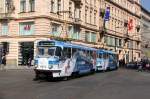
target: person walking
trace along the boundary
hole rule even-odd
[[[0,70],[2,70],[2,56],[0,54]]]
[[[141,72],[143,69],[143,62],[142,64],[143,60],[140,61],[138,61],[137,64],[138,68],[138,72]]]
[[[2,64],[1,69],[4,70],[5,70],[6,62],[6,55],[3,55],[2,58]]]

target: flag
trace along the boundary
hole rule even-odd
[[[104,17],[104,21],[109,21],[110,17],[110,7],[107,7],[105,13]]]
[[[131,31],[133,28],[133,19],[129,19],[128,24],[128,31]]]

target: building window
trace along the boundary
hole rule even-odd
[[[57,11],[61,11],[61,0],[58,0],[57,3]]]
[[[26,12],[26,0],[21,0],[20,3],[20,12]]]
[[[90,23],[92,23],[92,9],[90,12]]]
[[[33,35],[34,33],[34,22],[22,22],[20,23],[19,24],[19,31],[20,35]]]
[[[32,12],[35,11],[35,0],[29,0],[29,8],[30,6],[29,10]]]
[[[91,42],[96,42],[96,33],[91,33]]]
[[[94,6],[96,6],[96,0],[94,0]]]
[[[94,14],[94,24],[96,24],[96,11]]]
[[[73,26],[69,26],[68,29],[68,34],[69,38],[72,38],[73,32]]]
[[[2,30],[1,35],[8,35],[8,24],[9,23],[5,22],[3,23],[2,24]]]
[[[73,39],[80,39],[80,28],[75,26],[74,25],[74,30],[72,36]]]
[[[106,38],[106,44],[109,45],[110,45],[110,37],[108,35]]]
[[[87,9],[85,9],[85,23],[87,23]]]
[[[72,2],[69,2],[69,18],[72,18]]]
[[[113,46],[113,37],[110,37],[110,40],[109,45]]]
[[[90,34],[87,30],[85,33],[85,41],[90,42]]]
[[[122,47],[122,39],[119,39],[119,47]]]
[[[51,12],[54,12],[55,5],[54,4],[54,0],[51,0]]]
[[[52,35],[55,36],[60,36],[61,32],[61,25],[59,24],[53,23],[52,26]]]

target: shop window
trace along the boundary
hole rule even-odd
[[[91,33],[87,32],[85,34],[85,41],[90,42],[90,34]]]
[[[52,35],[55,36],[60,36],[61,32],[61,26],[62,25],[58,24],[53,23],[52,26]]]
[[[91,33],[91,42],[96,42],[96,33]]]
[[[34,33],[34,23],[32,22],[24,22],[19,24],[20,32],[19,31],[20,35],[33,35]]]

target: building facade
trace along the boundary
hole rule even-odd
[[[13,66],[26,65],[29,58],[34,58],[35,54],[36,45],[35,41],[42,39],[49,39],[55,37],[65,38],[69,38],[73,39],[74,43],[82,43],[92,47],[103,48],[109,50],[113,50],[119,53],[119,58],[121,59],[125,58],[126,60],[130,61],[134,59],[138,59],[140,56],[140,31],[138,31],[138,27],[140,24],[140,12],[141,14],[140,4],[139,0],[0,0],[0,42],[4,49],[3,53],[6,54],[7,62],[7,66]],[[110,7],[110,20],[106,22],[106,29],[104,32],[103,18],[101,15],[102,10],[104,10],[108,7]],[[128,21],[132,21],[131,28],[132,29],[128,29],[127,26]]]
[[[54,36],[57,37],[66,37],[74,39],[76,42],[80,41],[84,42],[88,42],[90,46],[95,46],[92,44],[97,44],[98,37],[99,33],[99,20],[99,7],[100,3],[99,0],[43,0],[18,0],[5,0],[1,0],[0,3],[0,41],[4,48],[4,54],[6,54],[7,60],[7,66],[12,65],[16,66],[22,65],[26,65],[27,62],[30,56],[32,59],[35,55],[35,51],[36,47],[35,41],[41,39],[49,39]]]
[[[146,57],[150,58],[150,41],[149,43],[150,39],[150,12],[143,7],[142,6],[141,13],[141,27],[142,41],[142,57],[146,56]]]
[[[102,8],[100,9],[104,9],[109,8],[110,10],[110,20],[105,22],[105,31],[102,31],[103,38],[104,44],[105,49],[116,51],[119,55],[119,59],[125,59],[126,62],[132,61],[140,59],[141,55],[141,38],[140,29],[141,9],[140,0],[102,0],[103,4]]]

